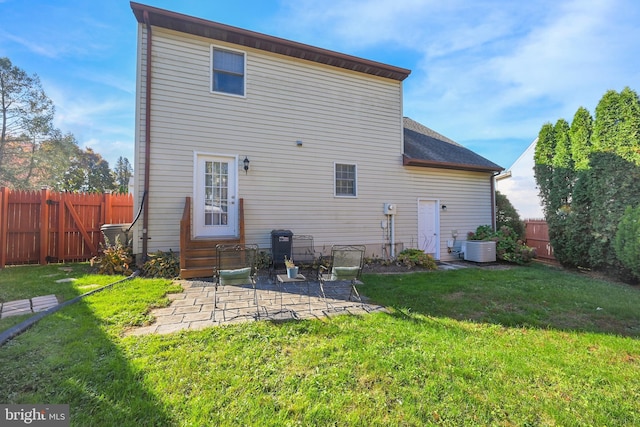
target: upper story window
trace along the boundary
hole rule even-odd
[[[335,163],[335,196],[340,196],[357,197],[356,164],[343,164]]]
[[[212,91],[235,95],[244,96],[245,92],[245,53],[211,46],[212,84]]]

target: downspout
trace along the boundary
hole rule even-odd
[[[151,140],[150,136],[151,126],[151,79],[152,75],[151,70],[152,34],[148,11],[143,11],[143,17],[146,27],[147,32],[146,36],[146,71],[145,94],[145,152],[144,183],[143,200],[146,195],[148,201],[143,206],[142,241],[142,262],[146,262],[148,250],[148,241],[149,203],[148,196],[150,185],[150,154]]]
[[[496,208],[495,185],[495,177],[500,174],[498,173],[500,172],[495,172],[491,174],[490,182],[491,186],[491,206],[492,224],[492,228],[494,232],[498,230],[496,230],[497,225],[496,214]]]

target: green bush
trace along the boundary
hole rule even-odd
[[[130,267],[132,265],[133,261],[132,249],[128,246],[124,245],[116,238],[116,243],[110,246],[107,240],[106,245],[102,245],[102,254],[98,256],[94,257],[90,260],[91,266],[97,266],[99,274],[112,275],[131,275],[132,271]]]
[[[516,233],[519,239],[525,239],[525,226],[517,211],[508,199],[507,196],[502,194],[497,190],[495,194],[496,200],[496,220],[497,228],[499,229],[503,226],[508,226]]]
[[[268,269],[271,266],[272,262],[272,257],[270,253],[271,252],[264,251],[260,251],[258,254],[256,264],[257,262],[257,269],[260,270]]]
[[[640,278],[640,204],[637,208],[627,207],[619,223],[615,237],[614,246],[616,254],[620,262],[638,279]]]
[[[148,255],[148,260],[142,265],[142,275],[146,277],[155,278],[166,278],[171,279],[179,276],[180,272],[180,267],[179,258],[170,249],[169,252],[157,251],[156,253]]]
[[[520,240],[518,235],[509,226],[502,226],[498,231],[494,232],[490,225],[484,225],[478,227],[475,232],[470,232],[467,237],[468,240],[491,240],[496,242],[496,258],[499,260],[519,264],[526,264],[536,257],[536,250],[527,246]]]
[[[426,253],[419,249],[406,249],[398,254],[396,261],[410,268],[417,266],[433,270],[437,269],[436,263],[432,256]]]

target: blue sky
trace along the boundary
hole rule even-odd
[[[413,70],[404,84],[404,114],[471,149],[507,169],[536,137],[542,124],[564,118],[570,122],[580,105],[594,113],[598,101],[608,89],[621,90],[626,86],[640,92],[640,3],[636,0],[530,0],[525,2],[506,0],[248,0],[147,0],[142,3]],[[63,131],[73,133],[82,147],[90,147],[107,159],[112,167],[120,155],[133,160],[136,39],[137,24],[127,0],[0,0],[0,54],[30,74],[38,74],[45,90],[56,106],[55,125]]]

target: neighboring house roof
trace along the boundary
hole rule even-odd
[[[354,71],[401,81],[408,77],[410,70],[331,51],[251,31],[181,14],[137,3],[131,2],[131,7],[138,22],[194,35],[222,41],[279,54]]]
[[[452,140],[413,120],[404,116],[403,120],[404,132],[404,148],[403,165],[408,166],[416,166],[475,171],[499,172],[505,169],[500,166],[475,153]]]

